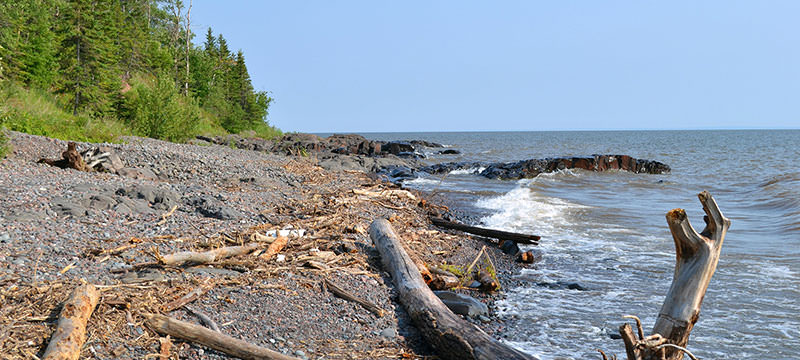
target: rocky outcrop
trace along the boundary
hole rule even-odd
[[[488,178],[509,180],[535,177],[542,173],[547,173],[567,169],[581,169],[591,171],[622,170],[636,173],[661,174],[670,172],[670,166],[657,161],[633,158],[627,155],[594,155],[589,157],[573,157],[538,159],[533,159],[504,163],[454,162],[437,164],[424,167],[418,170],[432,174],[436,174],[463,169],[474,169],[485,168],[478,174]]]

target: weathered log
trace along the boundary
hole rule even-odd
[[[81,349],[86,337],[85,332],[88,321],[98,302],[100,296],[98,291],[92,284],[85,284],[77,287],[63,306],[56,330],[52,336],[47,348],[42,359],[62,360],[71,359],[79,359]]]
[[[182,321],[159,314],[145,314],[146,322],[149,327],[160,334],[167,335],[200,344],[238,358],[258,360],[266,359],[271,360],[296,360],[297,358],[289,356],[240,340],[209,329],[202,326]]]
[[[265,246],[264,243],[256,242],[258,243],[250,243],[246,245],[223,247],[217,249],[201,252],[186,251],[160,256],[159,261],[162,265],[178,266],[186,264],[205,264],[213,262],[217,260],[248,253]]]
[[[633,335],[629,328],[621,330],[629,360],[654,360],[658,359],[677,360],[684,356],[681,348],[685,348],[691,331],[699,317],[700,309],[706,290],[718,264],[721,248],[728,229],[731,223],[729,219],[724,217],[714,199],[706,190],[697,195],[704,209],[706,226],[700,234],[691,226],[684,209],[674,209],[665,214],[676,248],[676,264],[672,282],[653,329],[653,335],[636,341],[629,339]]]
[[[518,243],[537,245],[541,237],[536,235],[523,234],[504,231],[471,226],[445,220],[441,218],[431,217],[431,221],[434,225],[439,227],[461,231],[475,235],[511,241]]]
[[[395,287],[399,294],[400,301],[422,334],[433,346],[439,356],[446,359],[532,359],[532,357],[508,346],[490,337],[478,328],[452,313],[423,281],[418,269],[403,247],[399,238],[392,228],[389,222],[384,219],[376,219],[371,225],[369,231],[372,240],[380,254],[383,266],[392,276]]]
[[[460,281],[458,277],[454,276],[434,274],[432,281],[427,285],[433,290],[445,290],[450,289],[456,287],[460,285]]]
[[[367,310],[379,317],[383,317],[384,313],[383,309],[374,304],[373,304],[366,300],[362,299],[347,291],[340,288],[328,279],[325,279],[325,284],[328,289],[338,297],[342,298],[342,299],[354,302],[360,305]]]

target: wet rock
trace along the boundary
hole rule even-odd
[[[434,292],[450,310],[457,314],[463,315],[475,318],[482,316],[488,316],[488,306],[474,298],[466,295],[460,294],[450,291],[434,291]]]
[[[410,140],[409,143],[416,146],[420,146],[432,148],[441,148],[445,146],[443,145],[438,143],[426,141],[424,140]]]
[[[185,199],[184,203],[189,206],[194,207],[197,212],[204,216],[224,220],[231,220],[241,218],[241,213],[225,205],[219,200],[209,195],[195,195]]]
[[[454,149],[448,149],[446,150],[440,151],[439,154],[449,155],[453,155],[460,154],[462,153],[458,150]]]
[[[582,291],[586,291],[589,289],[579,283],[575,282],[556,281],[558,282],[541,282],[535,283],[539,286],[546,287],[552,289],[565,289]]]
[[[435,174],[446,173],[457,170],[474,169],[482,168],[487,166],[487,164],[480,162],[450,162],[446,163],[441,163],[423,167],[418,170],[431,174]]]
[[[413,154],[415,152],[415,148],[411,144],[407,142],[389,142],[382,145],[382,152],[391,154],[398,155],[402,153],[409,153]]]
[[[520,252],[520,248],[519,247],[515,242],[506,240],[500,243],[500,249],[505,253],[513,256],[519,253]]]

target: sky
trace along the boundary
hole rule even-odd
[[[276,1],[194,0],[190,24],[200,44],[208,27],[224,36],[233,50],[243,49],[255,89],[268,91],[275,100],[267,121],[285,131],[324,132],[594,130],[800,128],[800,1],[430,1],[350,1],[328,0]]]

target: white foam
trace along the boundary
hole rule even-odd
[[[405,185],[412,185],[418,187],[424,187],[430,185],[435,185],[441,182],[437,179],[432,179],[420,177],[414,179],[405,181],[402,183]]]
[[[453,170],[449,172],[449,175],[463,175],[478,174],[485,170],[487,168],[483,167],[473,167],[473,168]]]
[[[573,209],[586,208],[584,206],[568,202],[562,199],[538,195],[531,189],[525,186],[527,182],[520,181],[518,187],[501,196],[482,199],[475,203],[477,207],[498,211],[494,214],[483,218],[482,222],[488,227],[513,231],[536,231],[543,234],[551,234],[555,228],[564,228],[570,225],[568,214]]]

